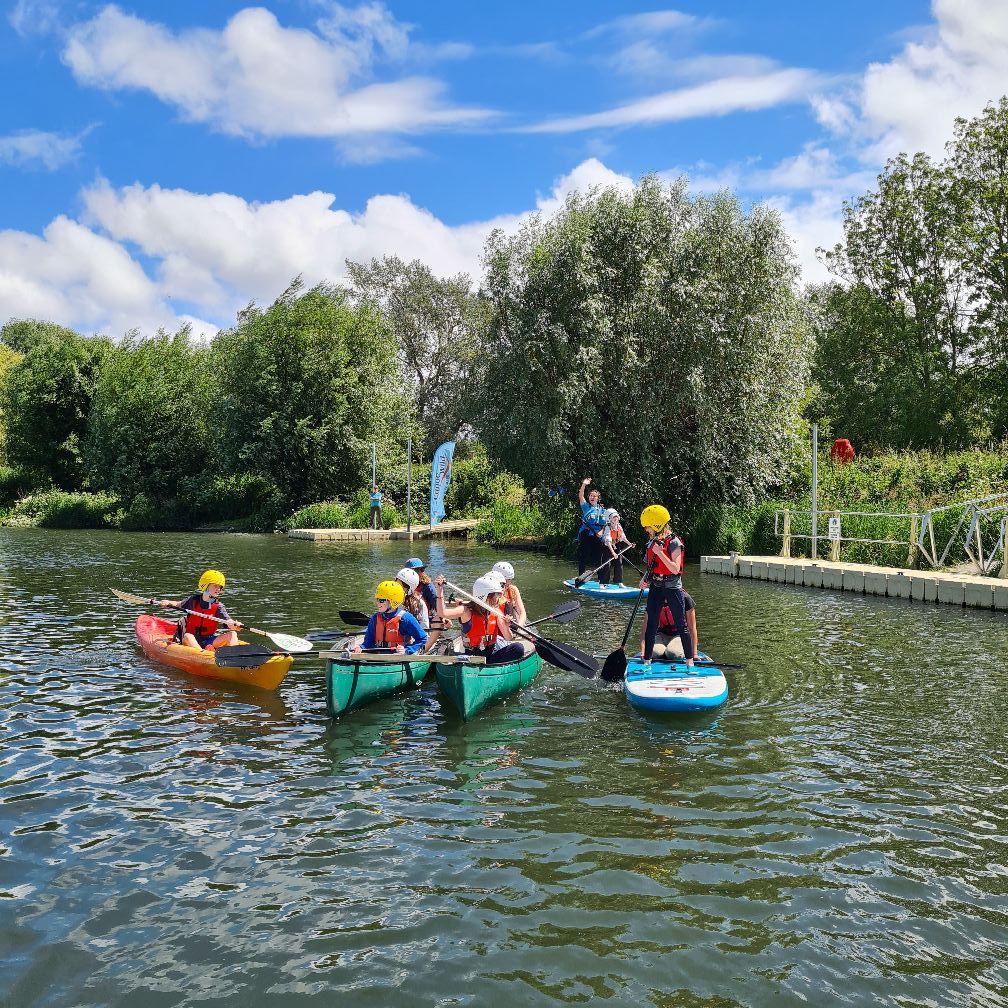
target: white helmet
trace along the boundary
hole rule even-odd
[[[481,602],[485,603],[490,594],[503,592],[504,587],[504,583],[499,573],[491,571],[476,580],[473,586],[472,595]]]
[[[515,574],[514,567],[509,562],[503,561],[498,561],[493,567],[491,573],[497,573],[501,575],[505,581],[513,581]]]
[[[612,524],[614,520],[620,520],[620,515],[615,509],[611,508],[604,511],[604,516],[607,523]]]
[[[415,569],[407,568],[403,568],[397,572],[396,577],[399,581],[406,585],[410,592],[416,591],[420,581],[418,573]]]

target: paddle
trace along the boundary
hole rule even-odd
[[[354,611],[340,610],[338,613],[340,620],[351,626],[367,627],[370,619],[368,615],[361,612]]]
[[[617,682],[622,680],[625,676],[627,664],[627,658],[625,648],[633,622],[636,617],[645,590],[642,586],[639,592],[632,612],[626,626],[620,646],[606,657],[600,675],[603,680],[609,682]]]
[[[589,580],[593,574],[596,574],[604,568],[615,559],[620,558],[632,548],[634,544],[630,543],[624,550],[610,558],[593,570],[577,576],[574,581],[574,587],[579,587]]]
[[[290,634],[269,632],[234,621],[241,629],[250,633],[268,637],[285,653],[303,653],[312,651],[314,646],[311,641]],[[206,614],[182,609],[177,604],[165,605],[162,600],[151,598],[146,598],[117,590],[111,589],[112,593],[121,600],[138,605],[175,609],[222,625],[227,621]]]
[[[592,656],[568,645],[562,645],[539,636],[518,625],[512,625],[512,632],[532,642],[538,654],[546,661],[563,670],[574,672],[585,678],[592,678],[598,673],[598,663]],[[445,585],[459,596],[466,599],[488,613],[503,616],[501,612],[480,601],[456,585],[444,581]]]

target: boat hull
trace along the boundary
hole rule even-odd
[[[647,667],[638,659],[632,659],[628,662],[624,684],[625,695],[632,705],[642,710],[683,713],[708,711],[721,706],[728,699],[728,685],[723,671],[713,666],[686,666],[681,659],[671,658],[667,660],[655,660]]]
[[[448,697],[464,719],[468,719],[491,704],[500,700],[532,682],[541,669],[542,661],[538,654],[533,650],[520,661],[503,665],[472,666],[463,663],[447,665],[435,664],[435,671],[440,688]]]
[[[145,655],[152,660],[189,674],[201,677],[253,686],[269,690],[277,688],[291,667],[292,660],[291,656],[278,656],[270,658],[261,665],[251,669],[225,668],[216,665],[213,651],[185,646],[174,641],[176,623],[146,614],[138,617],[136,624],[136,634],[138,642]]]
[[[575,586],[575,579],[564,580],[564,585],[581,594],[595,598],[615,600],[635,600],[640,592],[639,587],[613,585],[609,584],[603,585],[596,581],[587,581],[580,586]],[[649,590],[645,589],[642,597],[647,598]]]
[[[326,661],[326,704],[329,715],[335,717],[390,695],[400,690],[418,686],[429,671],[431,663],[413,661],[389,662],[359,661],[350,656],[346,658],[329,657]]]

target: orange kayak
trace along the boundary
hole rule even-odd
[[[136,634],[140,647],[148,658],[193,675],[255,686],[264,689],[276,689],[289,670],[293,659],[289,656],[278,656],[270,658],[258,667],[249,669],[225,668],[216,665],[213,651],[190,647],[177,643],[173,639],[177,623],[145,614],[138,617],[136,623]]]

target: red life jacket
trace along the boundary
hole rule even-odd
[[[496,615],[486,613],[481,610],[476,612],[475,607],[471,612],[471,618],[467,634],[467,639],[471,648],[480,649],[492,647],[498,637],[497,620]]]
[[[206,636],[220,629],[222,624],[203,618],[203,615],[187,615],[185,621],[184,632],[197,636]],[[186,609],[210,616],[217,616],[220,608],[219,603],[214,599],[208,604],[204,603],[202,594],[194,601],[190,599],[185,607]]]
[[[658,576],[665,577],[681,574],[683,559],[682,553],[679,559],[678,566],[674,568],[669,566],[665,561],[657,556],[655,547],[659,540],[653,540],[647,545],[646,556],[649,569]],[[674,536],[660,541],[662,551],[671,558],[672,554],[677,546],[682,550],[681,541]]]
[[[376,614],[375,631],[375,646],[394,648],[405,644],[399,628],[399,622],[402,615],[402,610],[398,609],[395,615],[387,618],[380,614]]]

